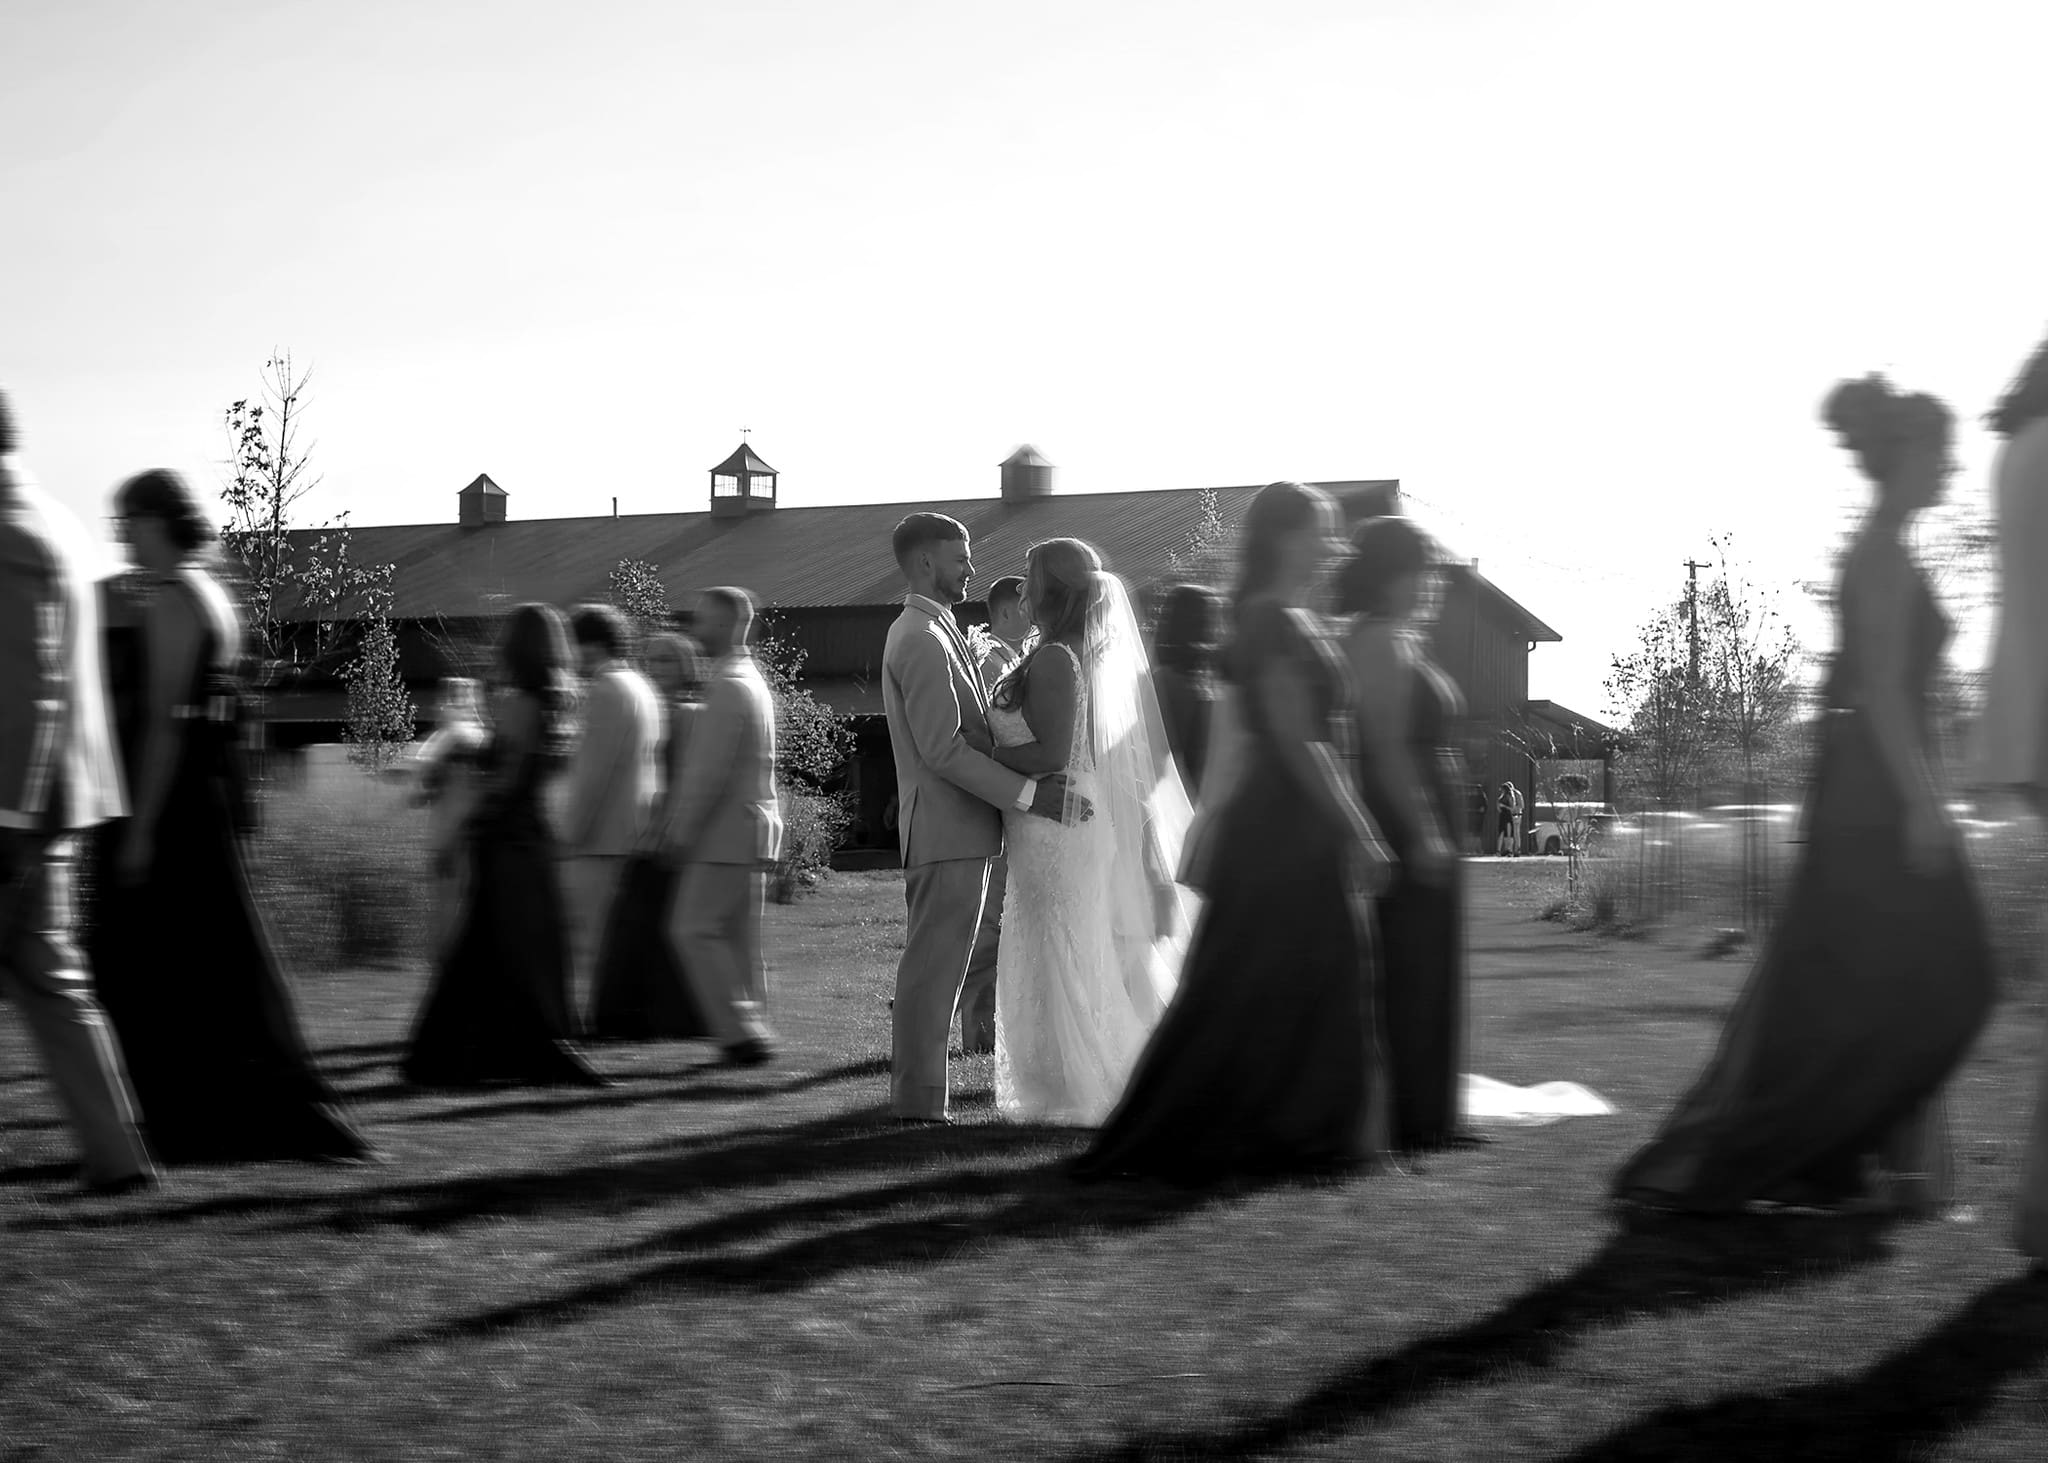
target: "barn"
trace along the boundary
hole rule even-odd
[[[1140,595],[1186,574],[1190,547],[1208,515],[1229,535],[1238,527],[1259,485],[1062,495],[1053,491],[1053,466],[1027,445],[1000,464],[994,493],[933,501],[783,506],[779,474],[744,443],[710,471],[705,508],[692,512],[521,520],[510,513],[510,493],[485,473],[460,490],[448,522],[354,528],[350,554],[359,563],[391,563],[402,673],[420,702],[443,675],[474,673],[487,655],[496,618],[514,604],[534,599],[563,606],[607,597],[612,571],[625,559],[650,565],[677,607],[711,584],[742,584],[757,596],[772,632],[802,652],[805,687],[850,718],[857,742],[844,781],[856,808],[854,844],[880,851],[894,847],[886,812],[895,784],[878,678],[886,629],[901,607],[902,587],[888,544],[896,522],[913,510],[937,511],[959,519],[972,534],[979,584],[1021,570],[1030,544],[1062,534],[1089,540]],[[1464,742],[1475,790],[1513,778],[1534,798],[1532,767],[1517,733],[1528,713],[1528,661],[1535,647],[1561,637],[1467,563],[1447,565],[1434,652],[1469,700]],[[280,747],[340,739],[346,700],[330,659],[287,677],[264,702],[271,739]],[[1322,482],[1352,521],[1401,508],[1397,479]],[[976,599],[959,607],[964,625],[986,620],[986,606]]]

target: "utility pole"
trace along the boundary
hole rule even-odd
[[[1700,668],[1700,642],[1697,612],[1697,570],[1708,565],[1688,559],[1685,563],[1688,573],[1687,603],[1689,632],[1689,660],[1688,691],[1696,693],[1699,684]]]

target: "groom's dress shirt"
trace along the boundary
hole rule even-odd
[[[972,679],[977,689],[976,705],[985,722],[988,714],[988,683],[984,682],[967,642],[959,630],[951,609],[930,598],[911,592],[906,595],[906,604],[921,607],[934,618],[948,636],[963,665],[976,669]],[[1019,812],[1029,812],[1034,804],[1036,779],[1028,779],[1014,804]]]

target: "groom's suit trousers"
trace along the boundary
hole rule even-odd
[[[984,904],[958,1006],[960,1036],[964,1053],[992,1053],[995,1047],[996,987],[1002,913],[1006,888],[1007,859],[1000,854],[992,861]]]
[[[93,993],[87,969],[72,937],[71,862],[75,839],[66,835],[33,850],[24,868],[0,892],[0,981],[17,1005],[82,1149],[84,1178],[98,1185],[154,1170],[139,1134],[123,1065],[111,1028]]]
[[[898,1117],[938,1119],[948,1116],[946,1068],[950,1031],[980,924],[989,884],[990,859],[947,859],[912,865],[905,870],[907,916],[906,945],[899,964],[893,1010],[892,1108]]]

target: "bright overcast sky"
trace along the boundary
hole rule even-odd
[[[1709,6],[1578,0],[751,1],[739,3],[326,0],[10,0],[0,52],[0,366],[37,476],[97,522],[119,477],[158,463],[218,485],[224,405],[253,391],[273,346],[314,368],[311,438],[326,483],[305,509],[371,523],[452,520],[458,488],[488,470],[520,518],[700,508],[710,467],[750,428],[789,505],[995,493],[997,461],[1028,439],[1057,464],[1060,492],[1387,476],[1401,478],[1421,518],[1566,637],[1533,657],[1531,691],[1600,715],[1605,661],[1722,531],[1771,583],[1815,574],[1860,489],[1814,412],[1834,379],[1875,367],[1947,397],[1965,418],[1959,493],[1982,495],[1991,442],[1975,422],[2048,325],[2040,76],[2048,8],[2013,0],[1741,0]]]

